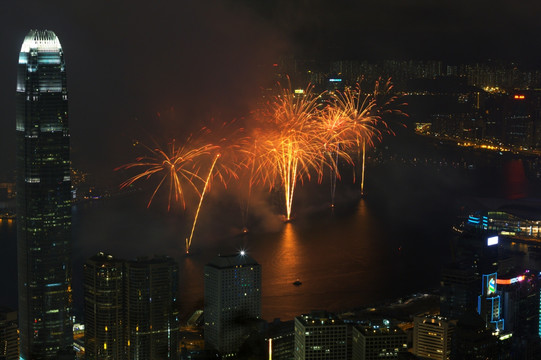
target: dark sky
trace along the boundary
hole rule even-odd
[[[244,113],[253,106],[258,87],[265,79],[262,67],[273,63],[282,55],[298,55],[320,59],[354,58],[372,60],[391,58],[439,59],[451,61],[474,61],[492,58],[517,61],[540,69],[541,2],[535,0],[513,1],[462,0],[448,1],[420,0],[336,1],[306,0],[211,0],[103,1],[31,0],[27,1],[2,1],[0,5],[0,40],[2,44],[0,55],[0,177],[14,167],[15,143],[15,85],[18,54],[25,35],[32,28],[54,30],[59,37],[64,50],[67,64],[73,163],[76,168],[109,175],[116,166],[134,158],[130,146],[131,140],[144,134],[162,138],[167,133],[181,138],[189,129],[211,117],[225,120]]]

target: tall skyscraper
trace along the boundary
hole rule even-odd
[[[254,325],[261,319],[261,267],[252,257],[242,253],[238,255],[219,256],[204,267],[205,279],[204,333],[206,346],[219,352],[226,357],[234,355],[238,350]]]
[[[178,287],[178,265],[173,259],[166,257],[156,257],[152,259],[141,259],[125,262],[125,306],[126,316],[125,325],[128,360],[151,359],[177,359],[179,326],[178,319],[178,311],[176,305],[176,294]]]
[[[116,259],[112,256],[99,253],[88,260],[84,265],[84,288],[85,344],[85,359],[90,360],[125,360],[124,322],[124,279],[123,275],[124,269],[124,261]]]
[[[57,352],[70,349],[73,343],[72,326],[70,316],[72,303],[71,288],[71,231],[70,172],[68,114],[68,96],[66,82],[66,71],[63,51],[58,38],[53,31],[32,29],[24,39],[19,57],[16,98],[17,105],[16,118],[17,154],[17,223],[19,294],[19,320],[22,360],[56,358]]]

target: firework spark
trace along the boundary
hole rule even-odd
[[[322,147],[322,143],[317,130],[317,99],[310,86],[301,94],[295,94],[289,89],[283,89],[281,94],[274,99],[269,105],[269,109],[263,117],[263,123],[261,128],[255,132],[254,138],[258,145],[254,149],[258,150],[252,158],[255,178],[272,188],[280,186],[284,192],[286,219],[290,221],[295,189],[297,182],[311,177],[311,172],[315,171],[321,180],[322,174],[322,166],[326,161]]]
[[[142,171],[121,183],[120,187],[125,188],[130,186],[141,179],[147,180],[155,175],[161,177],[148,202],[147,207],[151,205],[157,193],[167,181],[168,183],[168,210],[170,210],[173,201],[181,203],[184,209],[186,207],[184,186],[187,186],[199,194],[195,181],[204,181],[198,174],[200,168],[198,163],[200,158],[209,155],[215,147],[209,144],[191,148],[189,139],[185,144],[179,146],[174,139],[164,148],[158,147],[152,148],[142,144],[149,154],[144,156],[138,157],[135,162],[129,163],[116,168],[115,170],[128,170],[133,168],[140,169]]]

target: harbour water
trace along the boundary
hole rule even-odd
[[[185,255],[184,240],[191,224],[189,216],[166,211],[157,205],[145,208],[148,194],[143,191],[130,196],[80,204],[73,207],[74,269],[75,312],[80,315],[82,307],[82,263],[100,250],[124,259],[159,254],[172,256],[180,262],[180,286],[179,295],[181,315],[185,319],[195,310],[203,307],[203,267],[215,256],[244,250],[261,264],[263,273],[262,298],[263,318],[269,320],[275,318],[290,319],[297,315],[316,309],[339,311],[385,302],[414,292],[438,288],[442,263],[450,259],[449,244],[453,235],[450,230],[461,210],[465,198],[472,196],[499,196],[506,180],[499,168],[472,169],[465,166],[428,162],[417,164],[395,159],[372,167],[367,171],[366,196],[361,200],[357,184],[344,177],[337,190],[336,207],[331,209],[329,185],[312,183],[299,187],[294,204],[295,219],[287,224],[282,222],[276,209],[268,205],[274,198],[269,195],[265,199],[253,201],[251,221],[248,234],[242,235],[242,225],[239,203],[231,196],[220,196],[220,190],[213,190],[204,204],[189,257]],[[16,306],[16,220],[4,220],[0,225],[1,252],[0,257],[0,305]],[[292,285],[297,279],[303,283],[300,287]]]

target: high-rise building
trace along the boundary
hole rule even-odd
[[[451,339],[454,329],[454,323],[446,318],[439,316],[424,315],[420,316],[415,316],[414,320],[413,343],[413,353],[418,357],[423,358],[441,360],[447,360],[450,358],[451,348]]]
[[[473,359],[498,359],[497,355],[498,351],[498,337],[492,334],[492,330],[488,329],[484,320],[480,315],[473,310],[469,310],[458,319],[453,336],[451,358],[454,359],[462,359],[466,360]]]
[[[176,359],[178,350],[178,334],[179,330],[178,313],[176,302],[176,295],[178,288],[178,264],[172,259],[168,257],[156,257],[152,259],[141,259],[125,262],[125,304],[126,318],[125,323],[127,354],[128,360],[149,359]]]
[[[353,327],[352,334],[352,360],[373,360],[397,358],[401,352],[407,351],[407,335],[399,327],[391,325],[389,321],[384,319],[381,323],[374,323],[363,325],[357,325]]]
[[[464,313],[477,308],[477,296],[479,277],[475,274],[475,270],[471,263],[454,263],[446,266],[442,269],[440,293],[440,312],[442,316],[452,319],[459,319]]]
[[[6,308],[0,308],[0,359],[5,360],[15,360],[19,359],[19,342],[17,320],[17,312]]]
[[[205,266],[205,280],[204,333],[206,346],[217,351],[225,356],[233,356],[238,350],[252,329],[261,318],[261,266],[251,257],[242,252],[238,255],[219,256]]]
[[[17,106],[16,117],[17,155],[17,214],[19,322],[21,347],[21,359],[49,359],[56,358],[57,353],[71,348],[73,344],[71,314],[72,299],[71,292],[71,232],[70,171],[68,115],[68,96],[66,82],[66,70],[63,51],[58,38],[53,31],[32,29],[24,39],[19,57],[16,97]]]
[[[478,307],[477,311],[486,322],[487,327],[495,331],[499,332],[504,330],[504,319],[502,318],[501,303],[501,298],[500,293],[497,288],[497,273],[490,274],[482,274],[482,293],[478,297]]]
[[[276,319],[271,323],[270,323],[266,338],[267,342],[270,342],[269,349],[273,360],[294,360],[294,348],[295,340],[294,321],[292,320],[281,323],[280,319]]]
[[[312,312],[308,315],[302,315],[295,318],[295,337],[294,360],[314,360],[318,359],[335,360],[341,360],[350,358],[348,351],[348,326],[334,315],[323,311]]]
[[[125,360],[124,322],[123,301],[124,297],[123,274],[124,262],[103,253],[99,253],[88,260],[84,265],[84,308],[85,330],[84,338],[85,344],[85,359],[90,360]]]

